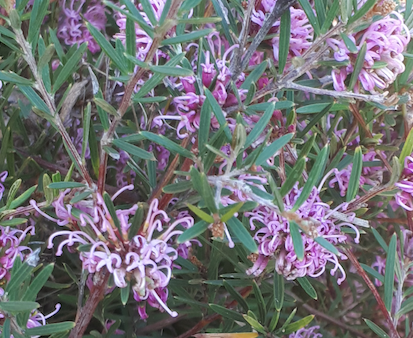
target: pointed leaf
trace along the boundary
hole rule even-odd
[[[393,296],[394,280],[395,264],[397,251],[396,250],[397,242],[397,238],[396,234],[393,234],[389,244],[386,260],[385,272],[384,279],[384,301],[386,308],[389,312],[391,311]]]

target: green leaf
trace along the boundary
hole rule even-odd
[[[2,326],[2,337],[5,338],[9,338],[11,337],[10,322],[10,318],[6,318]]]
[[[33,269],[32,265],[31,267],[27,262],[24,262],[17,270],[16,272],[12,271],[11,277],[9,281],[6,286],[5,291],[6,292],[10,294],[14,291],[21,287],[24,281],[29,278]]]
[[[360,262],[361,267],[368,273],[378,280],[382,283],[384,283],[384,276],[383,276],[377,271],[371,267],[365,264],[361,263]]]
[[[352,72],[348,88],[347,91],[352,91],[358,79],[358,77],[361,71],[364,64],[367,47],[366,42],[364,42],[357,56],[353,72]],[[368,0],[368,2],[370,1],[372,0]]]
[[[43,53],[38,63],[38,72],[41,73],[44,67],[46,67],[55,53],[55,49],[54,45],[49,45]]]
[[[304,249],[303,240],[300,232],[299,227],[296,222],[292,221],[289,221],[290,234],[291,236],[294,248],[294,251],[299,261],[302,261],[304,257]]]
[[[94,100],[95,104],[106,112],[116,117],[119,117],[119,115],[116,109],[103,99],[101,98],[95,97]]]
[[[112,141],[112,144],[131,155],[136,156],[144,160],[156,161],[156,159],[153,153],[149,152],[131,144],[120,139],[116,139]]]
[[[136,59],[136,52],[137,48],[136,43],[136,37],[135,22],[131,18],[127,18],[126,21],[126,30],[125,34],[126,38],[126,53],[132,57],[132,58]],[[133,72],[134,68],[134,63],[131,61],[129,61],[129,72]]]
[[[231,219],[226,222],[226,224],[228,228],[232,233],[234,235],[238,238],[240,242],[244,245],[246,249],[253,253],[258,253],[258,248],[256,243],[253,239],[250,234],[238,218],[232,217]]]
[[[27,301],[32,301],[36,300],[37,295],[43,287],[51,275],[51,272],[52,274],[54,268],[54,264],[49,264],[40,271],[40,272],[33,280],[30,284],[28,288],[22,298],[22,300]]]
[[[361,148],[362,147],[358,146],[355,151],[353,159],[353,165],[350,177],[346,195],[346,201],[349,202],[353,200],[356,196],[358,192],[359,188],[360,178],[362,170],[363,160]]]
[[[297,160],[303,157],[305,157],[307,156],[309,152],[312,148],[314,144],[314,142],[317,136],[317,133],[314,133],[310,138],[304,145],[302,149],[300,151],[298,155]]]
[[[48,324],[41,326],[28,329],[26,329],[25,333],[30,336],[44,336],[53,334],[61,332],[68,331],[75,327],[75,323],[73,322],[59,322],[61,323]]]
[[[321,34],[326,34],[329,29],[336,16],[338,13],[340,6],[340,1],[338,0],[334,0],[333,4],[331,6],[327,12],[327,15],[325,20],[321,28]],[[344,0],[342,1],[345,2]]]
[[[83,130],[82,149],[82,161],[85,162],[85,156],[86,152],[89,142],[90,129],[91,119],[91,104],[89,101],[86,107],[86,111],[84,112],[83,121]]]
[[[86,187],[85,184],[77,182],[55,182],[48,185],[50,186],[47,186],[51,189],[66,189],[81,188]]]
[[[93,37],[104,52],[111,60],[121,72],[121,73],[126,74],[127,72],[127,63],[123,55],[121,57],[102,33],[91,24],[87,21],[86,26]]]
[[[264,113],[251,131],[248,135],[244,146],[245,149],[249,147],[262,133],[266,127],[268,127],[269,122],[274,113],[275,105],[274,103],[271,103],[265,111]]]
[[[332,253],[336,255],[339,255],[339,251],[338,250],[334,245],[329,242],[323,237],[318,237],[313,240],[316,242],[321,246]]]
[[[302,159],[298,160],[292,169],[291,173],[288,176],[286,180],[282,186],[280,190],[280,194],[282,198],[283,197],[292,189],[295,184],[300,178],[304,169],[306,162],[306,158],[300,158]]]
[[[314,32],[316,35],[320,35],[320,29],[317,18],[316,18],[312,7],[308,0],[299,0],[299,3],[305,12],[308,19],[310,23],[314,30]]]
[[[231,208],[225,214],[221,216],[221,222],[225,223],[226,222],[231,218],[235,215],[234,214],[238,212],[244,204],[244,202],[241,202],[231,205]]]
[[[251,326],[254,330],[260,333],[265,334],[266,334],[265,328],[254,318],[250,316],[246,315],[243,315],[243,317]]]
[[[120,222],[116,214],[116,211],[112,200],[110,196],[107,192],[104,192],[103,194],[103,198],[106,206],[108,210],[114,224],[115,225],[119,232],[119,234],[122,234],[122,230],[121,227]]]
[[[340,33],[340,35],[347,48],[350,52],[355,54],[356,53],[358,52],[357,46],[355,44],[346,34],[342,33]]]
[[[249,309],[249,307],[246,301],[236,289],[230,284],[226,281],[224,279],[223,284],[225,288],[235,301],[237,301],[240,306],[245,310],[243,311],[248,311]]]
[[[254,295],[256,299],[259,313],[260,318],[260,322],[264,323],[266,318],[267,313],[266,308],[266,304],[262,294],[258,285],[254,279],[253,281],[253,285]]]
[[[27,190],[17,198],[10,204],[10,209],[14,209],[18,207],[26,201],[32,194],[37,188],[37,185],[33,186]]]
[[[180,244],[185,242],[200,235],[205,232],[210,224],[211,223],[209,223],[202,220],[193,225],[193,226],[185,230],[177,239],[177,243]]]
[[[406,157],[411,155],[413,151],[413,128],[410,130],[402,149],[399,160],[400,164],[402,167],[404,170],[405,160]]]
[[[140,0],[140,2],[143,8],[143,10],[150,22],[154,28],[158,24],[157,20],[153,11],[153,7],[151,3],[147,0]]]
[[[305,105],[296,109],[297,114],[311,114],[318,113],[322,111],[332,103],[333,102],[329,102],[325,103],[320,103]],[[330,110],[331,111],[349,110],[348,104],[333,103]]]
[[[188,203],[186,205],[193,213],[206,222],[210,224],[214,223],[214,218],[210,215],[206,213],[197,207]]]
[[[309,315],[297,321],[286,326],[283,332],[283,334],[288,335],[299,330],[300,329],[306,326],[313,320],[315,316],[313,315]]]
[[[381,338],[390,338],[381,328],[371,321],[367,319],[363,318],[363,319],[369,328]]]
[[[317,295],[316,291],[306,277],[300,277],[296,279],[300,285],[308,295],[312,298],[316,300],[317,299]]]
[[[204,103],[201,108],[200,117],[199,127],[198,132],[198,142],[199,154],[204,154],[206,144],[207,144],[209,136],[210,131],[211,117],[211,108],[208,102],[204,102]]]
[[[22,77],[10,71],[6,72],[7,71],[0,71],[0,80],[4,82],[7,82],[23,86],[31,86],[33,82],[30,80]]]
[[[201,38],[211,33],[216,30],[214,29],[203,29],[195,31],[192,32],[163,40],[161,43],[162,46],[177,44],[188,42],[194,42],[200,38]]]
[[[27,98],[33,106],[34,106],[43,112],[51,116],[51,113],[49,109],[45,103],[40,97],[33,89],[32,87],[28,86],[18,85],[18,86],[20,90]]]
[[[61,70],[53,84],[53,89],[52,93],[56,93],[61,86],[66,82],[69,77],[71,77],[76,70],[79,65],[79,61],[80,61],[87,48],[87,44],[83,43],[70,58]]]
[[[132,220],[132,224],[128,230],[128,239],[131,240],[137,235],[140,227],[141,226],[144,219],[144,208],[143,203],[139,202],[138,204],[138,208]]]
[[[15,226],[27,223],[28,220],[24,218],[12,218],[14,219],[4,220],[0,221],[0,225],[4,227],[15,227]]]
[[[11,313],[16,313],[28,311],[31,311],[35,309],[40,307],[40,304],[30,301],[3,301],[1,302],[0,303],[0,310]]]
[[[21,185],[22,181],[23,180],[19,179],[15,181],[11,187],[8,194],[7,199],[6,205],[6,209],[10,209],[9,208],[11,204],[13,199],[14,199],[17,192]]]
[[[128,282],[128,285],[120,290],[120,295],[121,301],[124,306],[127,304],[129,298],[130,290],[130,286]]]
[[[168,98],[164,96],[157,96],[153,97],[147,97],[143,98],[139,97],[133,97],[133,101],[136,103],[143,103],[141,104],[150,103],[159,103],[167,100]]]
[[[227,125],[226,119],[223,113],[221,108],[215,98],[210,91],[206,88],[205,87],[205,92],[206,98],[208,101],[217,120],[221,127],[224,127],[224,132],[226,136],[228,141],[231,142],[232,138],[231,133]]]
[[[275,311],[273,317],[271,319],[270,323],[268,327],[270,332],[276,331],[275,330],[279,320],[280,315],[280,311]]]
[[[43,189],[46,200],[47,205],[50,205],[53,201],[54,195],[53,191],[49,186],[52,182],[52,181],[48,174],[46,172],[43,176]]]
[[[397,246],[397,238],[396,234],[393,234],[389,244],[386,260],[385,272],[384,279],[384,302],[387,309],[390,313],[392,304],[393,297],[394,279],[395,265],[397,250],[396,252]]]
[[[180,182],[168,185],[163,188],[162,191],[167,194],[174,194],[186,191],[192,188],[193,186],[192,182],[190,181],[180,181]]]
[[[129,0],[121,0],[120,2],[125,5],[128,10],[129,11],[126,11],[110,2],[105,2],[105,4],[115,10],[115,12],[119,12],[125,15],[126,17],[131,19],[138,23],[141,28],[153,39],[154,37],[154,31],[152,27],[148,25],[148,24],[142,16],[138,10],[136,5]]]
[[[183,77],[190,76],[194,75],[193,71],[189,69],[185,68],[172,67],[168,66],[151,66],[149,69],[155,73],[158,73],[166,76]]]
[[[366,14],[367,14],[370,9],[376,4],[376,0],[369,0],[364,3],[364,4],[360,9],[356,11],[354,15],[349,18],[348,23],[350,24],[360,19]],[[363,58],[364,60],[364,57]]]
[[[33,2],[32,11],[30,17],[29,28],[27,37],[27,41],[32,44],[32,48],[35,49],[39,35],[40,29],[47,12],[47,9],[49,4],[49,0],[37,0]]]
[[[276,140],[268,146],[266,146],[264,150],[261,152],[256,161],[255,164],[259,166],[265,164],[265,163],[268,159],[272,157],[283,147],[291,140],[294,134],[293,133],[289,133],[289,134],[284,135]]]
[[[219,314],[225,318],[232,319],[230,320],[245,322],[244,318],[241,314],[236,311],[231,310],[219,305],[213,304],[209,304],[209,306],[214,312]]]
[[[55,30],[49,28],[50,39],[54,46],[56,52],[61,62],[66,62],[66,58],[62,47],[58,38],[57,37]]]
[[[308,178],[299,196],[296,201],[292,210],[294,212],[298,210],[301,206],[309,197],[314,187],[317,186],[321,179],[327,163],[329,155],[329,146],[327,143],[321,151],[316,160],[311,171],[308,176]]]
[[[302,131],[298,133],[298,137],[300,138],[305,136],[311,129],[313,127],[330,111],[333,105],[333,103],[329,103],[324,109],[322,109],[320,113],[319,113],[313,118],[310,121]]]
[[[268,65],[268,61],[266,60],[264,60],[264,61],[254,68],[254,69],[248,76],[242,84],[240,88],[243,89],[249,89],[251,85],[255,83],[259,80],[266,69]]]
[[[168,150],[172,152],[191,159],[194,157],[192,153],[178,144],[172,141],[168,138],[162,135],[160,135],[145,131],[141,131],[139,134],[143,136],[145,138],[149,140],[162,146]]]
[[[281,16],[280,27],[278,61],[279,74],[283,74],[284,70],[287,60],[289,52],[290,40],[291,21],[290,10],[286,10]]]
[[[201,195],[208,209],[214,214],[218,212],[218,210],[215,201],[214,195],[211,187],[208,181],[206,176],[203,172],[200,177],[201,177],[202,185],[202,191]]]

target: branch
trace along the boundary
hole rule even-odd
[[[117,116],[114,117],[108,130],[103,133],[101,140],[101,147],[100,164],[98,184],[98,192],[103,193],[105,183],[108,154],[104,151],[103,147],[108,145],[111,143],[113,135],[119,123],[122,119],[130,105],[132,95],[134,92],[135,87],[138,82],[146,72],[147,70],[139,67],[139,70],[135,73],[126,86],[124,95],[117,111]],[[163,26],[158,28],[149,51],[146,56],[145,61],[146,63],[152,62],[153,58],[165,35],[176,23],[175,18],[182,0],[173,0]]]
[[[393,324],[390,314],[387,310],[385,305],[376,288],[369,278],[366,273],[361,266],[357,259],[349,249],[344,249],[345,253],[357,270],[357,272],[363,279],[372,293],[376,300],[382,313],[384,316],[388,324],[388,328],[390,332],[390,338],[400,338],[399,334]]]
[[[269,16],[265,18],[263,25],[254,38],[245,55],[241,63],[238,62],[231,67],[234,69],[231,79],[235,81],[241,73],[248,65],[251,58],[253,54],[257,48],[264,39],[276,20],[277,20],[282,16],[285,11],[289,10],[289,7],[294,4],[297,0],[278,0],[275,4],[273,10]],[[255,1],[251,0],[249,1],[255,4]]]
[[[322,89],[309,87],[290,82],[283,87],[311,93],[318,95],[326,95],[337,98],[347,98],[360,100],[368,102],[385,103],[385,95],[381,94],[371,95],[360,94],[351,92],[343,91],[342,92],[338,91]]]

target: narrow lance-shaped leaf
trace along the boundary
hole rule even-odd
[[[327,163],[329,152],[329,145],[326,145],[322,150],[318,156],[315,162],[306,182],[292,210],[293,212],[298,210],[301,205],[307,200],[311,193],[314,187],[318,184],[325,169]]]
[[[188,203],[187,202],[187,207],[196,215],[203,220],[211,224],[212,223],[214,223],[214,221],[213,217],[209,214],[205,212],[197,207]]]
[[[266,318],[267,313],[266,308],[266,304],[262,294],[260,288],[254,279],[253,283],[253,287],[254,293],[258,308],[260,317],[260,322],[264,323]]]
[[[391,311],[392,302],[393,298],[394,278],[396,255],[397,238],[396,234],[393,234],[389,245],[386,260],[385,272],[384,281],[384,301],[387,311]]]
[[[253,239],[250,234],[244,226],[238,219],[238,218],[233,217],[226,223],[230,232],[236,236],[249,251],[253,253],[257,253],[258,252],[258,248],[256,243]]]
[[[386,333],[386,332],[381,329],[381,328],[371,321],[367,319],[363,318],[363,319],[367,325],[373,332],[377,334],[378,337],[383,338],[390,338]]]
[[[266,127],[268,127],[268,124],[270,120],[273,115],[275,107],[275,103],[271,103],[265,111],[264,113],[249,134],[248,134],[244,147],[247,148],[260,136]]]
[[[156,161],[156,159],[153,153],[149,152],[129,143],[124,141],[120,139],[116,139],[112,141],[113,145],[126,152],[133,156],[136,156],[144,160]]]
[[[308,325],[314,319],[314,315],[309,315],[297,321],[286,326],[283,332],[286,335],[288,335],[299,330],[304,327]]]
[[[224,132],[226,136],[228,141],[232,142],[232,137],[229,128],[228,128],[226,119],[222,111],[222,109],[219,105],[215,98],[210,91],[206,88],[205,89],[205,94],[208,101],[217,120],[221,127],[224,127]]]
[[[161,42],[161,45],[165,46],[175,44],[180,44],[186,42],[197,40],[202,37],[206,36],[214,31],[214,29],[201,29],[203,30],[194,31],[190,33],[184,34],[170,38],[166,39]]]
[[[203,220],[201,220],[193,225],[193,226],[184,231],[177,239],[177,244],[183,243],[187,241],[200,235],[205,232],[210,224],[210,223],[207,222]]]
[[[411,154],[412,154],[413,150],[413,128],[410,130],[403,147],[400,156],[399,161],[402,167],[403,169],[404,167],[405,158]]]
[[[292,221],[289,221],[290,234],[291,236],[294,248],[294,251],[296,255],[298,260],[302,261],[304,257],[304,246],[302,237],[298,226],[296,222]]]
[[[305,158],[301,158],[301,159],[297,161],[292,170],[292,171],[282,186],[280,190],[280,194],[282,198],[283,197],[292,189],[295,184],[300,178],[304,169],[306,161],[306,159]]]
[[[354,90],[353,89],[358,79],[358,77],[361,71],[364,64],[367,47],[366,42],[364,42],[357,56],[356,62],[350,80],[348,88],[348,91]]]
[[[140,134],[147,139],[164,147],[168,150],[174,153],[178,153],[178,154],[188,158],[193,158],[193,154],[189,151],[178,144],[172,141],[166,137],[162,135],[160,135],[145,131],[141,131]]]
[[[306,277],[300,277],[296,279],[300,285],[308,295],[312,298],[316,300],[317,299],[317,295],[316,291]]]
[[[211,108],[208,102],[204,102],[204,103],[201,108],[198,135],[198,142],[199,152],[202,156],[205,150],[205,145],[207,144],[209,136],[210,131],[211,117]]]
[[[267,160],[273,156],[283,147],[291,140],[294,134],[292,133],[284,135],[273,142],[262,151],[255,162],[255,164],[259,166],[264,164]]]
[[[279,46],[279,61],[278,59],[279,74],[283,74],[289,52],[290,39],[291,21],[290,11],[286,10],[281,17],[280,29]]]
[[[87,48],[87,44],[83,43],[70,58],[61,70],[53,84],[53,93],[56,93],[58,90],[75,71],[75,69],[79,66],[79,62]]]
[[[346,201],[349,202],[353,200],[356,196],[358,192],[360,183],[360,177],[361,175],[363,162],[362,153],[360,146],[358,146],[355,151],[353,159],[353,165],[350,177],[346,195]]]

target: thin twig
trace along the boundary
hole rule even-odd
[[[270,15],[265,18],[263,25],[254,38],[245,55],[241,62],[236,64],[232,67],[234,70],[231,78],[234,82],[241,73],[248,65],[251,58],[253,54],[257,48],[264,39],[275,22],[277,20],[282,16],[285,11],[289,10],[289,7],[294,4],[297,0],[278,0],[275,4],[274,8]]]
[[[285,88],[293,89],[311,93],[318,95],[326,95],[337,98],[347,98],[360,100],[368,102],[372,102],[383,103],[385,102],[385,95],[381,94],[369,95],[343,91],[342,92],[338,91],[329,90],[316,88],[305,86],[291,82],[287,84],[286,83]]]
[[[309,305],[303,302],[292,292],[287,290],[285,293],[291,296],[295,299],[300,301],[301,303],[301,307],[307,311],[309,313],[314,314],[317,318],[321,318],[331,323],[336,326],[340,327],[345,330],[354,334],[359,337],[364,338],[369,338],[371,337],[359,331],[337,319],[330,316],[322,312],[317,310]]]
[[[400,338],[399,334],[393,324],[390,314],[387,310],[385,305],[376,288],[369,278],[364,270],[361,266],[357,259],[352,252],[348,249],[344,249],[345,253],[357,270],[357,272],[363,279],[372,293],[376,300],[381,311],[385,318],[388,325],[389,332],[390,334],[390,338]]]

